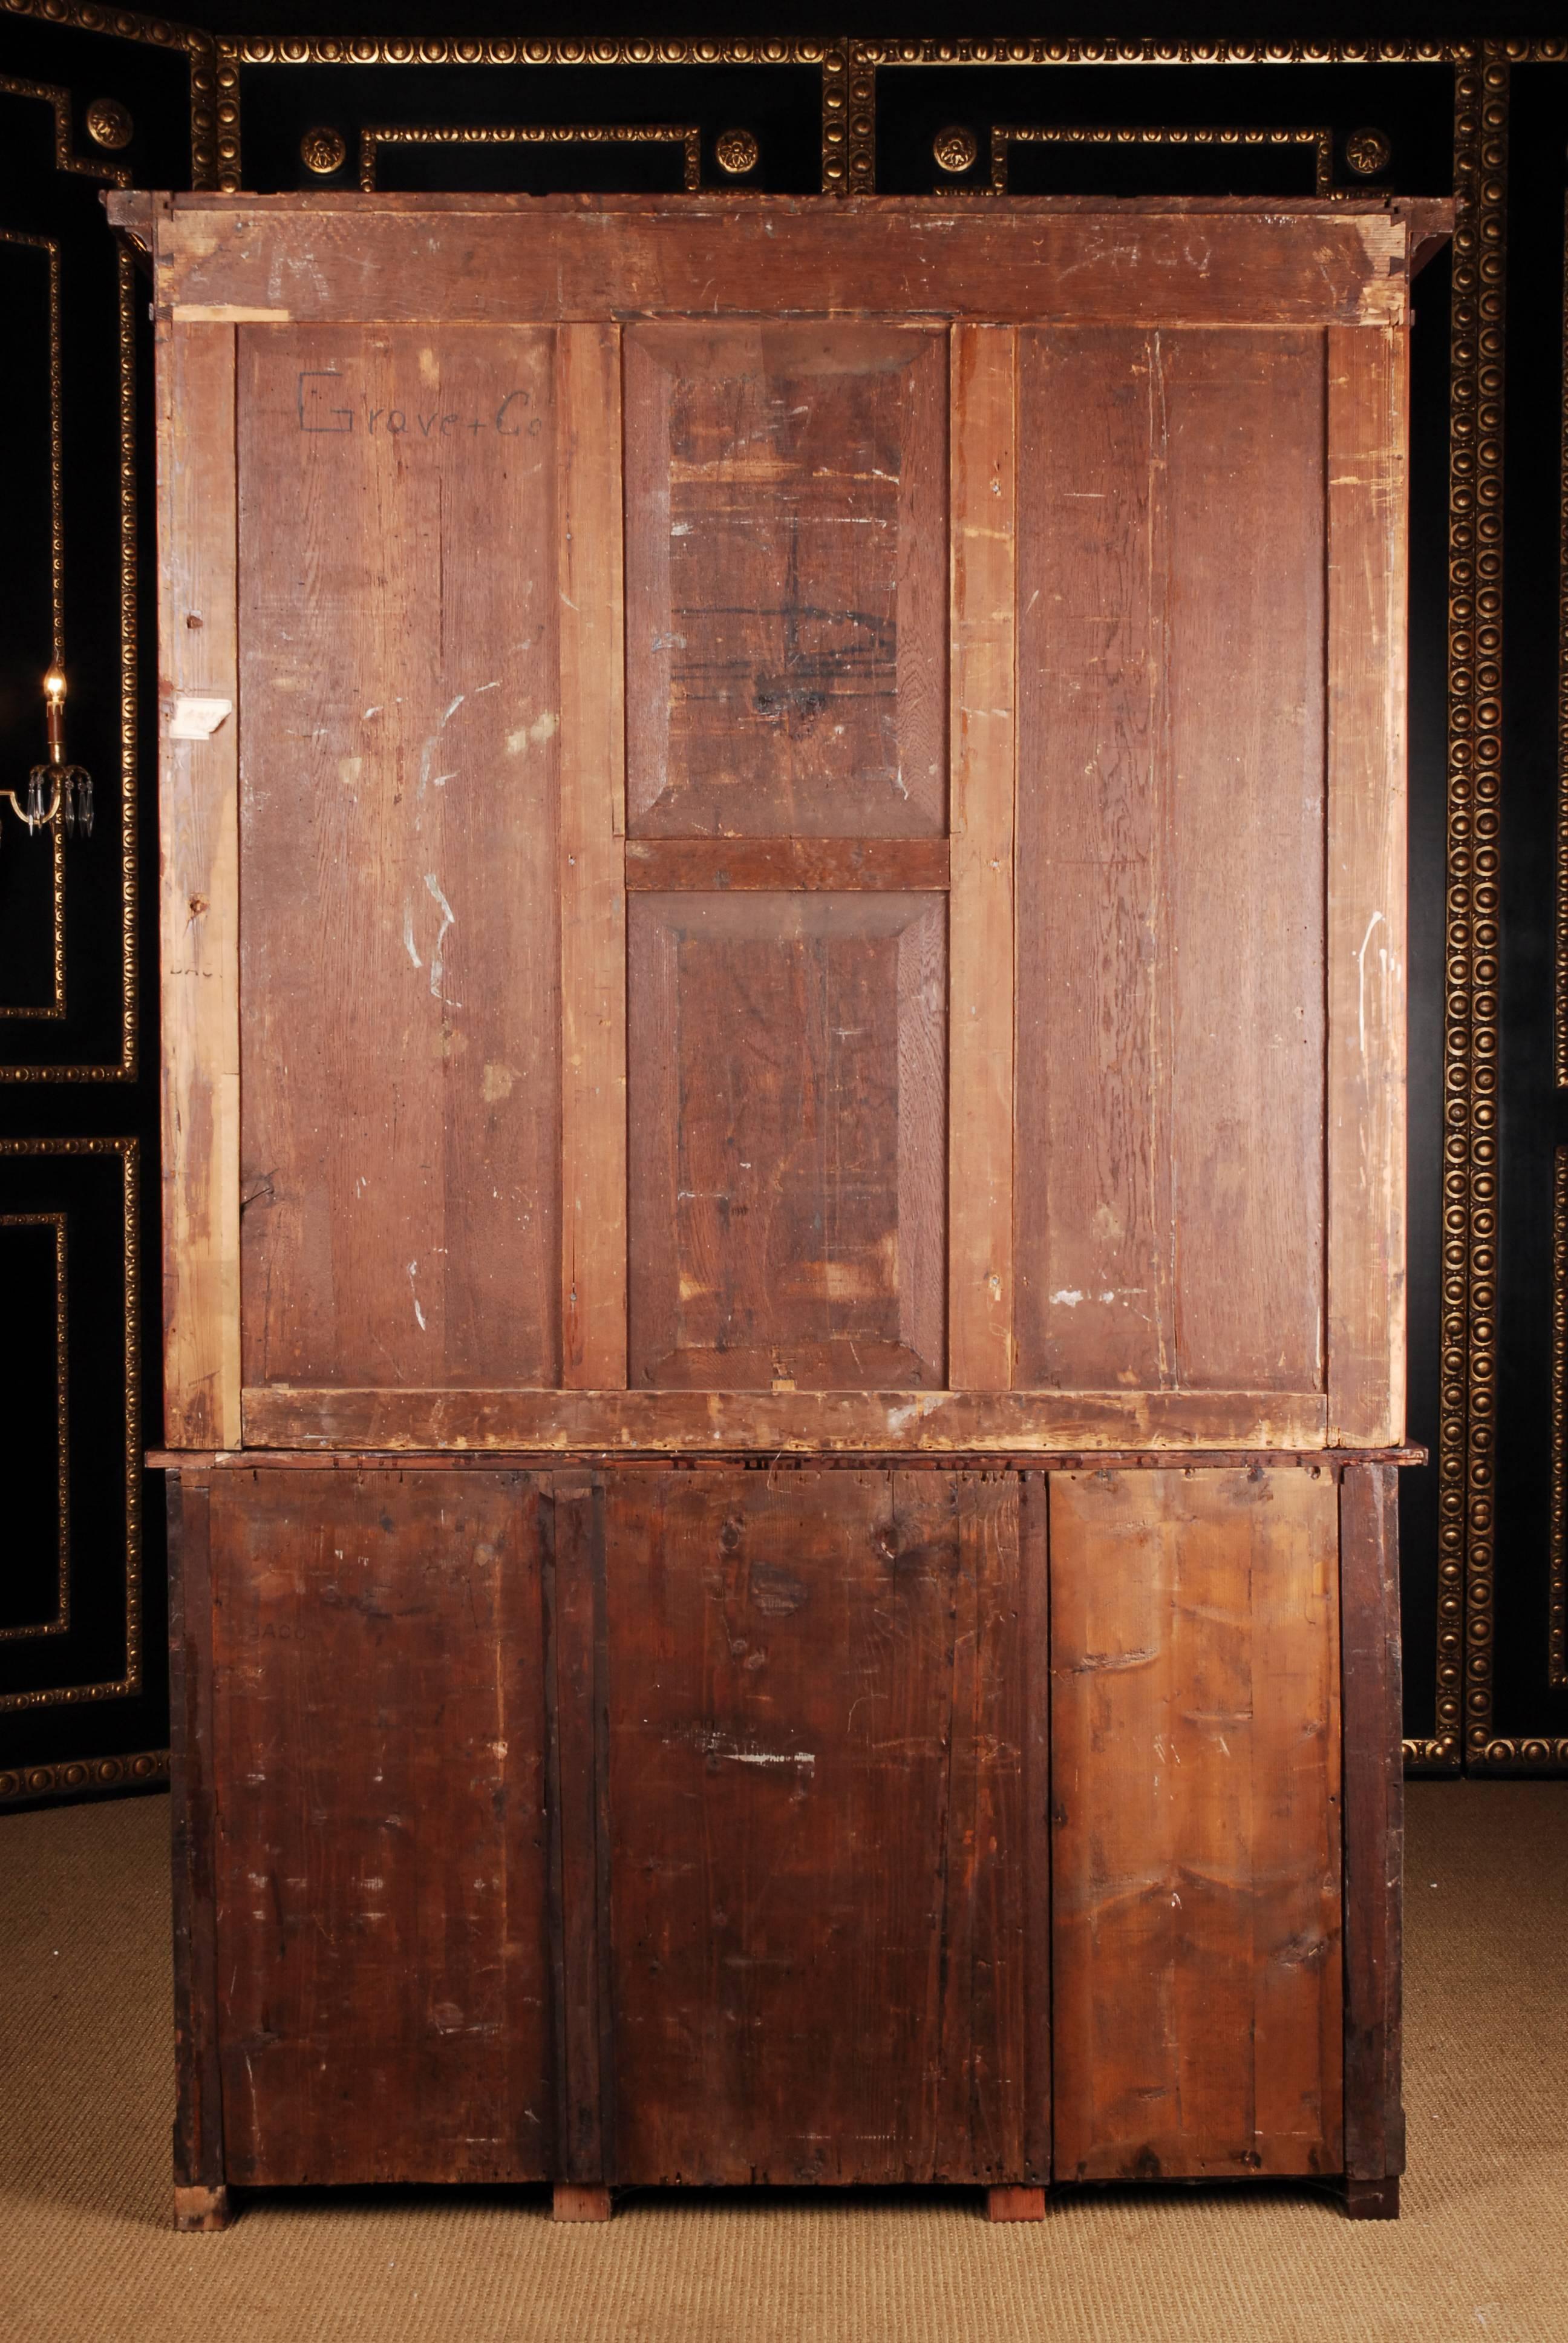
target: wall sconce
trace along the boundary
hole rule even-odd
[[[90,836],[93,826],[93,784],[86,769],[65,759],[64,704],[67,689],[64,673],[58,663],[52,665],[44,679],[48,760],[30,769],[25,808],[13,789],[3,791],[17,819],[25,822],[30,833],[36,828],[59,821],[67,836]]]

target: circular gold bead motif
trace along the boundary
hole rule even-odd
[[[932,141],[932,153],[940,167],[948,174],[962,173],[972,167],[978,156],[978,142],[973,132],[967,126],[952,125],[939,131]]]
[[[128,108],[118,100],[101,96],[90,102],[85,114],[85,126],[89,136],[101,148],[117,152],[128,146],[134,135],[134,120]]]
[[[753,134],[744,128],[734,128],[720,134],[716,142],[715,152],[720,169],[731,176],[742,176],[753,171],[759,158],[759,142]]]
[[[1364,127],[1351,133],[1345,143],[1345,159],[1351,169],[1359,176],[1368,177],[1377,175],[1387,167],[1392,156],[1392,146],[1388,135],[1374,127]]]
[[[347,158],[347,145],[341,134],[331,126],[318,126],[307,131],[300,142],[300,156],[307,167],[317,176],[329,176],[339,170]]]

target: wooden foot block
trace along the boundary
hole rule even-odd
[[[180,2232],[216,2232],[227,2228],[233,2217],[226,2187],[176,2186],[174,2192],[174,2227]]]
[[[999,2186],[988,2189],[988,2217],[991,2222],[1034,2221],[1044,2219],[1046,2211],[1046,2189],[1042,2187],[1019,2186]]]
[[[1344,2209],[1348,2218],[1393,2220],[1400,2217],[1400,2179],[1396,2175],[1382,2178],[1346,2179],[1344,2194]]]
[[[553,2191],[553,2218],[557,2221],[607,2222],[611,2217],[610,2191],[608,2187],[556,2183]]]

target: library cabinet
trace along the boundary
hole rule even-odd
[[[744,2183],[980,2184],[997,2218],[1038,2216],[1053,2182],[1302,2176],[1338,2185],[1355,2214],[1398,2208],[1400,1789],[1394,1479],[1403,1449],[1403,695],[1409,279],[1449,227],[1439,204],[120,196],[110,213],[151,263],[158,343],[166,1431],[174,1570],[179,2220],[221,2227],[231,2187],[387,2181],[549,2182],[561,2217],[599,2217],[618,2186]]]

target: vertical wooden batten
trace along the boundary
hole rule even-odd
[[[158,327],[158,457],[161,868],[160,910],[166,1440],[171,1447],[237,1447],[241,1434],[237,775],[236,532],[234,329],[165,323]]]
[[[1392,1445],[1402,1436],[1404,1404],[1405,796],[1408,336],[1393,327],[1327,328],[1328,402],[1328,875],[1327,896],[1328,1443],[1333,1447]]]
[[[574,1389],[624,1389],[627,1372],[624,620],[620,333],[615,325],[564,325],[558,332],[557,385],[560,456],[560,825],[562,1055],[562,1384]]]
[[[953,1389],[1006,1390],[1013,1381],[1014,804],[1016,756],[1016,486],[1017,333],[1012,328],[959,326],[951,338],[951,578],[950,1001],[949,1384]]]
[[[1345,2011],[1344,2019],[1344,2161],[1349,2210],[1355,2218],[1396,2217],[1405,2150],[1402,2087],[1402,1880],[1403,1834],[1396,1471],[1385,1464],[1347,1464],[1340,1486],[1340,1544],[1344,1782]]]

